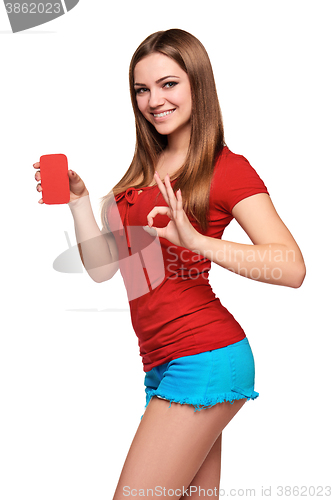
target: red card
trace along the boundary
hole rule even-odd
[[[40,173],[41,177],[42,197],[45,204],[64,204],[70,202],[70,193],[68,173],[68,164],[67,157],[63,154],[51,154],[49,155],[44,155],[40,157]]]

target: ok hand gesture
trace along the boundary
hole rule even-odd
[[[147,217],[149,228],[145,227],[148,233],[150,228],[156,231],[158,236],[166,239],[176,245],[195,251],[197,246],[197,242],[202,236],[191,224],[183,208],[183,203],[180,189],[177,191],[175,197],[170,181],[168,173],[165,178],[165,186],[162,182],[157,172],[155,172],[154,177],[159,188],[168,206],[167,207],[161,206],[154,207]],[[157,228],[153,226],[153,219],[157,214],[167,215],[171,219],[165,228]]]

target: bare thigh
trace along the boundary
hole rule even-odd
[[[220,486],[221,464],[222,438],[222,432],[213,445],[200,468],[183,494],[182,500],[188,499],[189,495],[192,500],[201,500],[205,496],[209,496],[212,500],[219,496]]]
[[[191,406],[172,403],[170,408],[169,401],[153,397],[147,407],[129,450],[115,493],[114,500],[150,495],[155,497],[156,491],[164,491],[161,496],[181,498],[183,489],[187,488],[195,477],[222,431],[247,400],[245,399],[236,401],[232,404],[228,402],[220,403],[210,408],[195,412]]]

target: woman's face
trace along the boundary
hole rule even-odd
[[[138,62],[134,69],[134,86],[138,108],[147,120],[152,123],[158,132],[163,135],[178,134],[190,134],[190,120],[192,108],[191,91],[189,79],[187,74],[174,60],[163,54],[159,53],[154,53],[147,56]]]

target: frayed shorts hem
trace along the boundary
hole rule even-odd
[[[212,407],[219,403],[228,402],[232,404],[236,400],[246,399],[247,401],[256,399],[260,394],[254,390],[251,396],[247,396],[241,393],[231,392],[222,394],[215,397],[211,397],[198,400],[192,400],[191,398],[187,398],[179,399],[171,397],[165,394],[160,394],[159,391],[153,390],[147,392],[147,400],[145,408],[147,407],[152,397],[156,396],[161,399],[164,399],[170,402],[169,409],[172,402],[181,404],[185,404],[193,406],[195,412],[203,409],[207,409]]]

